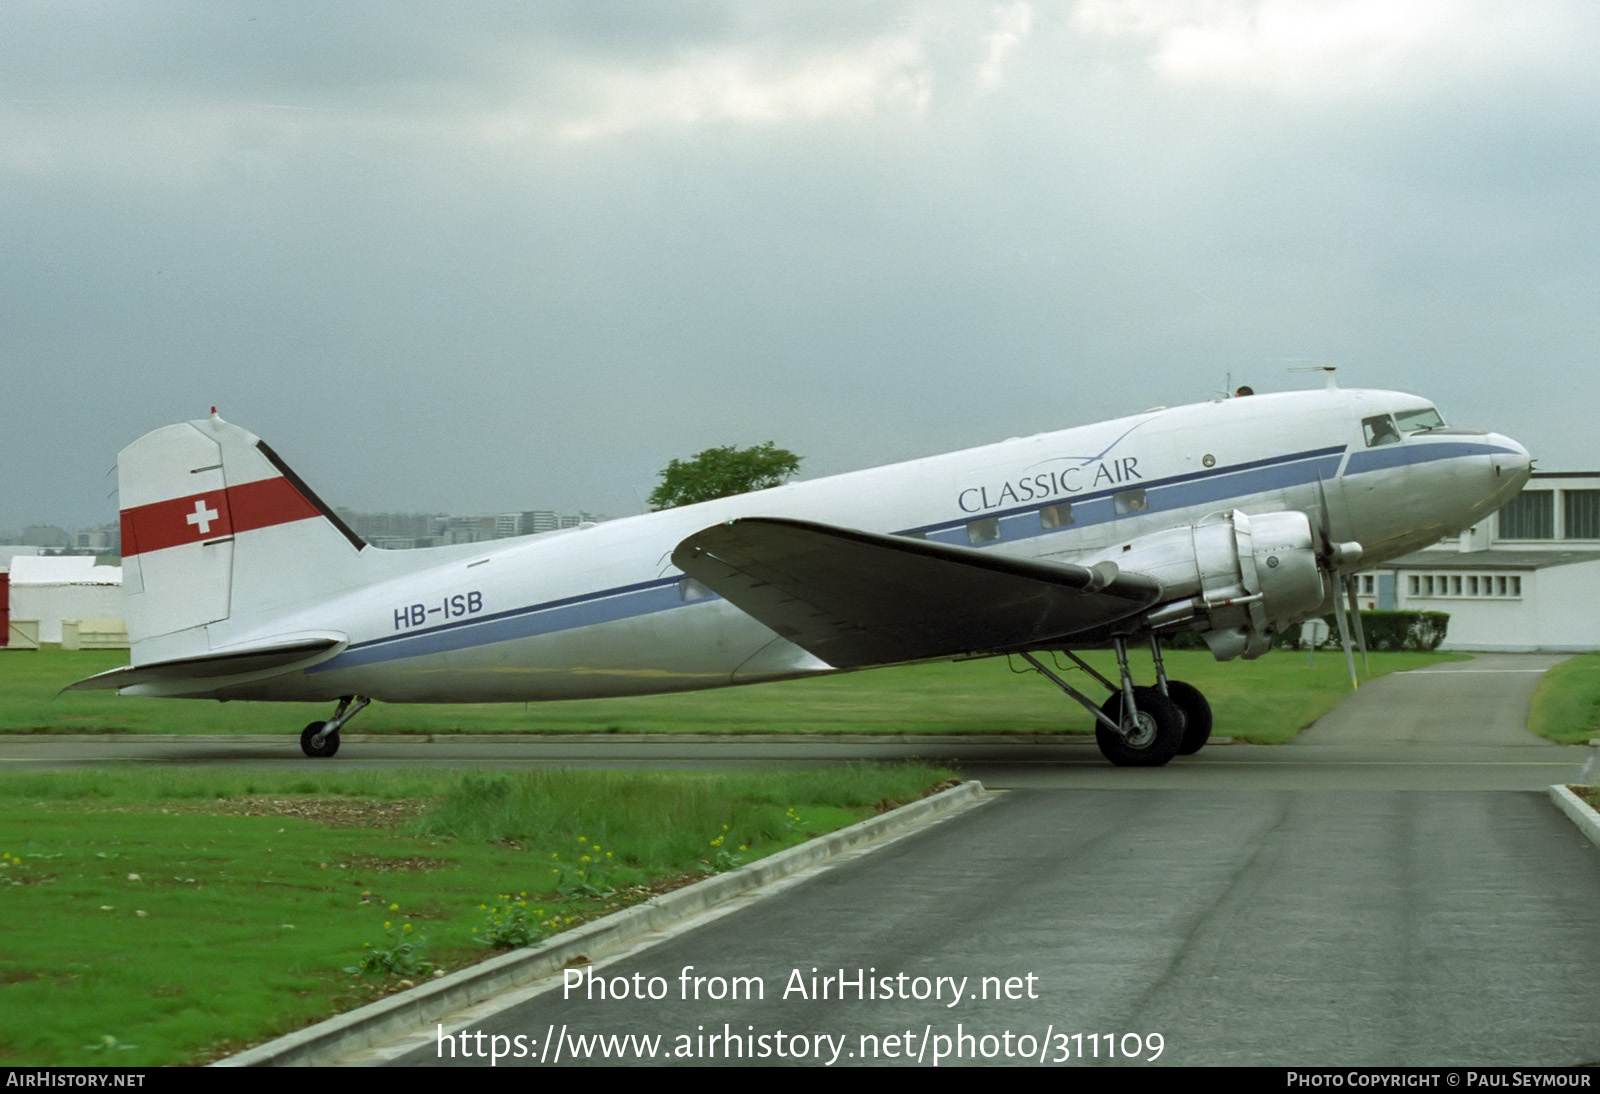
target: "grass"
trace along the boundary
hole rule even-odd
[[[647,895],[669,879],[702,876],[871,815],[883,801],[912,800],[951,774],[927,767],[856,766],[794,773],[699,774],[557,771],[519,773],[338,772],[252,773],[112,768],[0,776],[0,1002],[0,1064],[144,1066],[201,1062],[350,1008],[407,983],[403,977],[346,972],[402,939],[426,943],[418,958],[441,968],[458,968],[490,953],[478,940],[503,912],[525,898],[533,924],[577,922]],[[357,826],[373,814],[386,818],[378,828]]]
[[[747,733],[1090,733],[1090,717],[1045,680],[1002,657],[972,662],[919,665],[752,686],[673,695],[524,704],[414,705],[375,704],[351,724],[350,732],[429,734],[514,732]],[[287,734],[331,714],[331,704],[283,704],[134,699],[103,692],[57,693],[66,683],[124,662],[120,652],[41,650],[0,655],[0,731],[34,733]],[[1323,652],[1310,667],[1304,654],[1279,651],[1255,662],[1217,663],[1204,651],[1178,651],[1167,654],[1168,674],[1199,686],[1213,704],[1219,734],[1265,743],[1287,741],[1349,693],[1342,657]],[[1373,653],[1373,675],[1452,659],[1446,654]],[[1094,653],[1087,659],[1109,677],[1115,670],[1110,653]],[[1099,697],[1101,689],[1090,680],[1080,689]],[[1150,677],[1147,658],[1135,670],[1143,678]]]
[[[1529,730],[1560,743],[1579,743],[1600,735],[1600,653],[1592,653],[1562,662],[1545,674],[1534,694],[1529,719]]]

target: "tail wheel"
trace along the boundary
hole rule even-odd
[[[340,743],[338,731],[329,734],[320,741],[315,739],[326,724],[325,722],[312,722],[302,731],[300,742],[302,749],[306,756],[314,758],[328,758],[337,753]]]
[[[1168,681],[1167,695],[1183,716],[1185,722],[1180,746],[1177,750],[1178,755],[1191,755],[1199,751],[1208,741],[1213,728],[1213,716],[1208,702],[1200,691],[1190,684],[1179,681]]]
[[[1184,716],[1177,706],[1156,688],[1140,687],[1135,689],[1136,713],[1123,718],[1123,696],[1120,691],[1113,693],[1100,709],[1108,718],[1122,727],[1122,733],[1116,733],[1097,721],[1096,736],[1100,750],[1111,763],[1118,766],[1162,766],[1177,754],[1184,739]]]

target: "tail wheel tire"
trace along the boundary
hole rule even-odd
[[[1180,746],[1176,752],[1180,755],[1191,755],[1199,751],[1207,742],[1212,732],[1213,722],[1212,712],[1208,702],[1200,691],[1192,685],[1179,681],[1168,681],[1167,695],[1183,716],[1185,722]]]
[[[302,731],[300,742],[302,749],[306,756],[314,758],[328,758],[337,753],[340,743],[338,731],[329,734],[320,741],[315,739],[326,724],[325,722],[312,722]]]
[[[1113,694],[1100,709],[1108,718],[1123,727],[1118,734],[1097,721],[1096,738],[1101,752],[1113,765],[1154,767],[1166,764],[1177,754],[1184,738],[1184,717],[1179,708],[1156,688],[1142,687],[1135,689],[1136,714],[1123,718],[1123,696],[1120,691]]]

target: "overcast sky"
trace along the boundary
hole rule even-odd
[[[1600,6],[1589,0],[1088,0],[1068,2],[295,3],[7,2],[0,6],[0,425],[5,430],[0,528],[114,519],[114,453],[147,429],[219,411],[264,437],[331,503],[367,510],[490,512],[536,508],[637,513],[663,465],[712,445],[774,441],[803,455],[806,478],[1214,396],[1230,382],[1273,391],[1321,383],[1288,370],[1299,362],[1337,364],[1342,386],[1392,387],[1431,396],[1453,424],[1488,426],[1524,440],[1548,470],[1597,468],[1595,368],[1600,332]]]

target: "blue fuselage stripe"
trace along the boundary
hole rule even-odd
[[[427,629],[375,639],[349,647],[344,653],[308,671],[316,672],[420,656],[537,636],[654,613],[684,604],[678,590],[679,579],[673,577],[566,598]]]
[[[1513,454],[1508,448],[1484,443],[1452,441],[1448,442],[1392,444],[1353,452],[1346,467],[1346,474],[1359,474],[1474,455]]]

